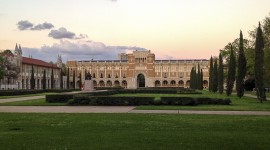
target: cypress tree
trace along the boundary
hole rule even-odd
[[[244,52],[243,42],[243,38],[242,31],[240,31],[240,40],[239,45],[238,62],[238,74],[236,84],[237,96],[241,98],[244,94],[244,80],[246,73],[246,62],[247,64]]]
[[[257,97],[261,102],[266,99],[265,93],[263,80],[264,74],[263,70],[264,68],[264,40],[262,31],[260,23],[259,24],[259,28],[258,26],[257,31],[255,45],[255,62],[254,66],[255,78],[255,84]]]
[[[200,89],[203,90],[204,89],[203,80],[203,70],[201,68],[201,85]]]
[[[219,55],[219,64],[218,71],[219,69],[218,74],[218,81],[219,93],[222,94],[223,94],[224,86],[223,87],[224,82],[224,78],[223,80],[224,75],[223,64],[223,59],[221,53]]]
[[[210,59],[210,63],[209,76],[209,91],[212,92],[213,90],[213,85],[212,87],[213,83],[213,60],[212,55]]]
[[[42,84],[43,82],[43,87],[42,85],[43,89],[46,89],[46,70],[44,69],[43,73],[43,77],[42,82],[43,80]]]
[[[227,86],[226,93],[229,97],[231,95],[234,85],[235,78],[235,74],[236,68],[235,69],[236,62],[232,46],[231,44],[230,60],[229,61],[228,71]]]
[[[53,67],[52,65],[51,78],[51,89],[55,88],[54,87],[54,78]]]
[[[198,65],[197,78],[196,76],[197,80],[197,85],[196,86],[198,87],[195,87],[199,90],[201,90],[202,84],[201,75],[201,71],[199,63]]]
[[[212,77],[213,83],[212,81],[213,85],[212,83],[213,92],[217,92],[218,90],[218,71],[217,64],[217,60],[216,58],[214,62],[213,75],[213,79]]]
[[[69,68],[68,66],[67,77],[67,89],[71,88],[69,86],[69,81],[70,76],[69,72],[70,74]]]
[[[190,74],[190,88],[193,89],[194,87],[193,88],[194,84],[194,68],[192,67]]]
[[[79,77],[79,88],[83,87],[82,86],[82,76],[80,72]]]
[[[76,87],[75,80],[75,69],[73,72],[73,89],[77,88]]]
[[[60,88],[63,89],[63,72],[61,68],[60,71]]]
[[[30,87],[31,89],[35,89],[35,83],[34,72],[34,68],[32,63],[31,77],[30,80]]]

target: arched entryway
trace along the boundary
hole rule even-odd
[[[139,74],[137,77],[137,87],[140,88],[144,88],[145,86],[145,76],[143,74]]]
[[[158,80],[156,80],[155,83],[155,87],[160,87],[161,85],[160,81]]]

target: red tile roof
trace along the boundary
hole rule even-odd
[[[56,64],[51,64],[47,62],[40,60],[26,57],[22,57],[22,63],[25,64],[33,65],[31,64],[44,67],[52,68],[53,65],[53,68],[58,68],[56,69],[60,68],[55,65]]]

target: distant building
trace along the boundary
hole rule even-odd
[[[57,65],[53,64],[37,59],[22,56],[22,50],[20,44],[18,48],[17,43],[14,52],[14,54],[2,54],[3,57],[7,57],[10,60],[19,68],[19,73],[18,78],[14,79],[9,79],[9,83],[7,78],[6,77],[0,81],[1,82],[0,87],[1,90],[12,89],[30,89],[30,80],[31,76],[32,66],[32,64],[34,68],[35,88],[36,89],[42,89],[43,81],[43,75],[44,69],[46,72],[46,89],[50,89],[51,87],[51,82],[54,82],[55,88],[60,88],[60,70],[62,65],[62,61],[61,56],[58,56],[58,60]],[[54,81],[51,81],[51,72],[53,68],[54,77]],[[64,78],[64,87],[66,84],[66,78]]]
[[[143,87],[183,87],[188,88],[190,85],[190,74],[192,67],[197,67],[198,63],[203,71],[203,84],[204,88],[208,88],[209,72],[209,61],[205,59],[191,60],[155,60],[155,54],[151,53],[151,51],[134,51],[130,54],[126,54],[122,53],[118,55],[118,60],[97,60],[75,61],[67,61],[66,67],[70,69],[70,78],[75,70],[75,76],[78,77],[80,73],[82,76],[82,82],[84,82],[86,72],[91,73],[93,82],[95,87],[115,87],[120,86],[131,89]],[[77,77],[75,83],[71,80],[69,84],[71,85],[75,84],[77,88],[79,84],[79,80]]]

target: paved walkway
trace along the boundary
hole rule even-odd
[[[29,113],[126,113],[130,111],[136,107],[130,106],[0,106],[0,112],[10,112]]]
[[[266,115],[270,116],[270,111],[205,111],[183,110],[134,110],[135,107],[131,106],[0,106],[0,112],[5,112],[26,113],[127,113],[148,114],[197,114],[218,115]]]
[[[44,96],[33,96],[29,97],[20,97],[14,98],[0,99],[0,103],[12,102],[19,101],[24,101],[28,100],[41,99],[46,97]]]

